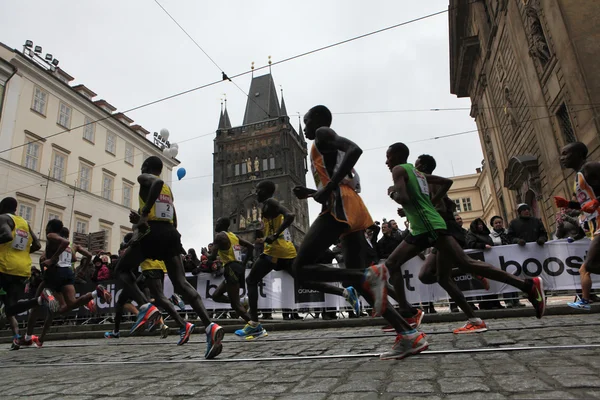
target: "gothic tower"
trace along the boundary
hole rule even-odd
[[[262,180],[271,180],[276,184],[277,189],[274,197],[295,214],[296,218],[290,230],[293,242],[299,246],[309,225],[308,205],[306,200],[299,201],[292,193],[293,187],[297,185],[305,186],[307,167],[306,163],[307,147],[300,125],[298,131],[293,127],[287,112],[282,94],[280,105],[271,73],[252,78],[242,126],[235,127],[231,126],[226,104],[222,110],[214,141],[213,182],[213,225],[219,217],[225,216],[231,219],[231,231],[253,243],[256,231],[263,228],[260,208],[254,193],[255,185]]]

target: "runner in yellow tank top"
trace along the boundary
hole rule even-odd
[[[588,150],[586,145],[577,141],[566,146],[561,151],[560,162],[563,168],[570,168],[576,173],[575,182],[575,194],[578,201],[572,202],[560,197],[554,197],[557,208],[570,208],[580,210],[584,213],[593,235],[585,261],[579,269],[582,291],[581,297],[574,302],[568,303],[570,307],[586,310],[590,310],[592,281],[591,274],[600,274],[600,234],[595,228],[597,224],[598,209],[600,208],[600,201],[597,197],[600,192],[600,162],[587,162]]]
[[[229,233],[230,221],[228,218],[222,217],[217,220],[215,228],[216,234],[213,245],[212,252],[208,257],[209,264],[214,262],[218,256],[224,265],[224,280],[212,294],[213,301],[223,303],[229,303],[234,311],[243,319],[248,323],[250,321],[250,317],[240,301],[240,289],[245,289],[245,275],[246,263],[253,258],[254,245],[230,232]],[[242,247],[246,247],[246,256],[244,259]]]
[[[50,308],[58,304],[50,293],[45,293],[38,297],[27,301],[19,302],[19,297],[24,292],[27,280],[31,274],[31,266],[32,262],[30,254],[40,249],[42,244],[31,230],[28,223],[21,217],[15,215],[17,210],[17,200],[11,197],[6,197],[0,203],[0,300],[4,303],[5,309],[13,335],[12,349],[18,349],[20,338],[18,324],[15,318],[18,314],[43,303]],[[50,304],[51,300],[55,305]]]

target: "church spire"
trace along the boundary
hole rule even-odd
[[[298,118],[299,126],[298,131],[299,139],[300,143],[306,143],[303,132],[301,122],[301,115],[298,111]]]
[[[224,127],[224,123],[223,106],[223,99],[221,99],[221,105],[220,116],[218,126],[218,130],[225,129]]]
[[[281,101],[280,114],[278,115],[283,116],[288,116],[288,115],[284,99],[283,94],[283,90],[280,84],[281,97]]]
[[[227,108],[227,99],[225,98],[224,102],[225,102],[223,115],[224,125],[224,129],[228,129],[232,128],[232,127],[228,113]]]

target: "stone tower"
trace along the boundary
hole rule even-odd
[[[252,78],[242,126],[231,127],[226,103],[220,114],[219,124],[214,141],[213,180],[213,225],[219,217],[225,216],[231,219],[231,231],[253,243],[257,230],[263,229],[261,211],[254,192],[256,184],[263,180],[271,180],[276,184],[277,189],[274,197],[295,214],[296,218],[290,230],[293,242],[299,246],[309,225],[308,205],[306,200],[299,201],[292,193],[293,187],[297,185],[306,186],[306,168],[307,146],[299,125],[298,131],[293,127],[287,112],[282,93],[280,105],[271,73]]]

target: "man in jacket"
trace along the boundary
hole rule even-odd
[[[531,215],[531,208],[528,204],[522,203],[517,207],[518,217],[510,222],[507,234],[511,244],[518,244],[523,247],[527,243],[536,242],[542,247],[548,239],[548,234],[541,220]]]

